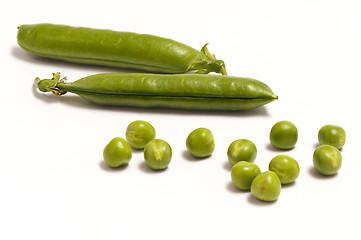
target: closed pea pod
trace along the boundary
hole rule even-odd
[[[204,73],[215,72],[227,75],[223,60],[217,60],[214,55],[210,54],[206,45],[200,51],[179,42],[169,39],[147,34],[141,34],[129,32],[122,32],[104,29],[97,29],[82,27],[75,27],[63,25],[49,24],[43,24],[21,25],[18,29],[17,39],[19,46],[31,54],[43,57],[83,64],[100,65],[120,68],[133,69],[159,73],[183,73],[192,70],[198,70],[198,73]]]
[[[139,107],[154,107],[199,110],[232,110],[236,111],[253,109],[273,101],[278,98],[267,85],[254,79],[217,75],[189,74],[176,74],[124,73],[109,73],[92,75],[81,79],[74,82],[66,83],[60,80],[60,74],[56,73],[52,79],[41,80],[36,78],[34,84],[40,91],[47,92],[52,92],[57,95],[61,95],[67,92],[72,92],[89,101],[102,105],[109,105]]]

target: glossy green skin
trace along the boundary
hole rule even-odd
[[[340,149],[344,146],[346,139],[346,135],[345,131],[342,127],[334,125],[325,125],[319,130],[318,134],[318,138],[320,145],[329,145],[333,146],[338,149]]]
[[[333,175],[337,173],[340,170],[342,162],[342,156],[339,150],[336,148],[332,146],[328,145],[322,145],[315,150],[313,156],[313,164],[315,169],[320,173],[324,175]]]
[[[118,167],[123,165],[127,165],[131,159],[132,155],[132,152],[130,147],[128,143],[123,139],[119,137],[115,137],[117,138],[114,138],[108,143],[104,149],[103,154],[104,161],[108,166],[113,167]]]
[[[259,175],[261,173],[259,168],[256,164],[249,162],[243,161],[239,161],[241,162],[238,162],[232,167],[231,172],[231,177],[233,185],[237,188],[241,190],[249,190],[251,186],[251,184],[255,177]]]
[[[286,155],[278,155],[271,160],[269,164],[269,170],[275,172],[278,176],[281,182],[281,184],[288,184],[293,182],[298,178],[300,171],[299,165],[297,161],[291,157]]]
[[[86,77],[72,83],[58,83],[56,87],[63,91],[74,93],[92,102],[102,105],[109,105],[154,108],[154,107],[163,108],[167,108],[197,110],[214,110],[229,111],[250,110],[271,102],[278,98],[267,85],[254,79],[234,77],[221,75],[185,74],[160,74],[138,73],[107,73],[105,74],[98,74]]]
[[[251,187],[251,192],[254,197],[260,200],[265,201],[273,201],[277,200],[279,195],[280,195],[281,189],[281,183],[277,174],[271,171],[266,171],[256,176],[252,182]]]
[[[194,130],[188,135],[188,136],[186,140],[186,147],[187,149],[193,156],[198,157],[206,157],[210,156],[213,152],[215,148],[215,143],[213,135],[210,130],[209,130],[205,128],[199,128]]]
[[[144,153],[144,157],[146,165],[150,168],[154,170],[161,170],[167,168],[170,162],[171,162],[172,154],[172,150],[170,146],[166,141],[159,139],[155,139],[151,141],[145,146]]]
[[[34,24],[32,25],[23,25],[19,27],[17,37],[18,43],[23,49],[32,54],[39,56],[76,63],[135,69],[153,72],[174,73],[181,73],[186,72],[189,66],[194,62],[200,59],[200,52],[188,46],[170,39],[144,34],[140,34],[128,32],[123,32],[101,29],[94,29],[82,27],[74,27],[62,25],[46,24]]]
[[[270,141],[272,145],[276,148],[281,149],[289,149],[293,148],[296,144],[298,139],[298,131],[295,125],[292,123],[288,121],[280,121],[273,126],[270,133]]]
[[[245,139],[239,139],[232,142],[229,147],[227,153],[229,163],[232,165],[236,164],[236,163],[241,161],[254,162],[257,155],[257,149],[253,142],[249,140]]]
[[[126,139],[130,146],[136,149],[143,149],[147,143],[156,138],[156,134],[155,130],[151,124],[145,121],[139,120],[138,120],[129,124],[126,130]]]

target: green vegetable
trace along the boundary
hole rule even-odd
[[[273,126],[270,133],[270,141],[272,145],[276,148],[281,149],[289,149],[293,148],[296,144],[298,139],[298,131],[295,125],[292,123],[288,121],[280,121]]]
[[[143,149],[148,142],[154,139],[156,135],[155,130],[151,124],[145,121],[139,120],[138,120],[129,124],[126,130],[126,139],[130,146],[136,149]]]
[[[273,201],[277,200],[278,196],[280,195],[281,189],[281,183],[279,178],[276,173],[275,173],[271,171],[267,171],[260,174],[253,179],[251,186],[251,192],[254,197],[260,200],[267,201]]]
[[[281,182],[281,184],[288,184],[293,182],[298,178],[300,170],[299,166],[297,161],[291,157],[286,155],[278,155],[271,160],[269,164],[269,170],[275,172],[278,176]]]
[[[318,134],[318,138],[320,145],[329,145],[333,146],[338,149],[340,149],[344,146],[346,139],[346,135],[345,131],[342,127],[334,125],[325,125],[319,130]]]
[[[149,142],[145,147],[144,152],[144,157],[146,165],[150,168],[154,170],[161,170],[167,168],[171,160],[172,156],[172,150],[170,146],[166,141],[159,139],[154,139]]]
[[[328,145],[322,145],[315,150],[313,156],[313,164],[315,169],[320,173],[324,175],[333,175],[337,173],[341,167],[342,161],[342,157],[340,151],[336,148],[332,146]]]
[[[20,47],[32,54],[43,57],[56,59],[75,63],[97,65],[141,70],[160,73],[183,73],[192,70],[198,70],[198,73],[204,73],[215,72],[227,75],[223,60],[217,60],[214,55],[211,55],[205,45],[200,52],[188,46],[170,39],[163,38],[151,35],[126,32],[120,32],[102,29],[94,29],[82,27],[74,27],[62,25],[48,24],[35,24],[31,25],[23,25],[18,28],[17,40]]]
[[[113,167],[119,167],[119,166],[128,164],[131,159],[132,155],[132,152],[130,147],[127,142],[123,139],[119,137],[115,137],[117,138],[114,138],[108,143],[104,149],[103,154],[104,161],[108,166]]]
[[[198,157],[205,157],[210,156],[213,152],[215,148],[215,144],[213,135],[210,130],[209,130],[205,128],[199,128],[194,130],[193,130],[188,136],[186,140],[186,145],[187,149],[193,156]]]
[[[233,165],[233,166],[231,170],[231,177],[233,185],[237,188],[243,190],[249,190],[252,182],[256,176],[257,176],[261,173],[259,168],[256,164],[249,162],[244,161],[240,161]]]
[[[252,79],[218,75],[186,74],[172,74],[120,73],[108,73],[92,75],[71,83],[66,83],[60,79],[60,74],[56,73],[52,79],[41,80],[37,77],[34,83],[40,91],[46,92],[50,91],[57,95],[61,95],[67,92],[71,92],[77,94],[81,97],[97,104],[139,107],[156,107],[201,110],[248,110],[253,109],[273,101],[278,98],[267,85],[259,81]]]
[[[254,162],[257,154],[257,150],[255,145],[254,144],[254,143],[249,140],[245,139],[240,139],[232,142],[229,147],[227,152],[228,160],[229,161],[231,165],[233,165],[240,161]]]

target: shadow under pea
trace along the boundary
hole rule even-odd
[[[157,170],[149,168],[145,162],[146,161],[141,161],[138,166],[141,171],[148,174],[160,174],[167,171],[168,167],[164,169]]]
[[[183,158],[188,161],[193,162],[201,161],[204,160],[209,159],[212,155],[205,157],[196,157],[192,155],[186,150],[184,150],[182,154]]]
[[[289,152],[295,149],[295,147],[294,147],[290,149],[278,149],[274,147],[271,143],[267,143],[266,145],[266,149],[272,152],[276,152],[280,153],[284,152],[283,153]]]
[[[277,202],[277,200],[275,201],[263,201],[255,198],[252,194],[250,190],[241,190],[235,187],[231,181],[227,183],[226,188],[230,193],[237,194],[248,194],[247,200],[250,204],[258,206],[269,206],[275,204],[275,202]]]
[[[224,161],[223,164],[223,169],[227,171],[227,172],[231,172],[233,165],[230,164],[228,160],[226,161]]]
[[[309,167],[308,171],[311,176],[317,179],[324,180],[328,179],[332,179],[336,177],[337,175],[337,173],[333,175],[324,175],[320,173],[312,166],[310,167]]]
[[[271,206],[275,204],[279,200],[271,201],[266,201],[260,200],[256,198],[250,193],[250,194],[247,199],[248,202],[253,205],[260,206]]]
[[[101,160],[99,163],[99,167],[103,170],[109,172],[119,172],[124,170],[128,168],[129,164],[124,165],[117,167],[111,167],[107,165],[104,161],[105,160]]]

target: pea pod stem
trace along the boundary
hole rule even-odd
[[[191,64],[187,70],[187,71],[196,70],[198,70],[194,73],[201,74],[207,74],[211,72],[221,73],[223,75],[227,75],[227,74],[224,62],[221,60],[217,60],[214,54],[212,55],[209,51],[207,47],[208,43],[202,47],[202,48],[200,52],[200,61],[197,61]]]
[[[64,94],[67,92],[62,90],[57,87],[58,83],[64,83],[66,79],[66,77],[60,79],[61,76],[59,72],[57,73],[53,73],[53,75],[52,79],[45,79],[41,80],[39,77],[35,78],[34,82],[34,86],[43,92],[49,92],[49,91],[59,96]]]
[[[74,82],[65,83],[64,79],[60,79],[60,73],[55,73],[52,79],[47,79],[41,80],[37,77],[34,83],[39,90],[43,92],[51,92],[59,96],[69,92],[76,94],[85,99],[97,104],[104,105],[110,105],[153,108],[154,107],[199,110],[223,110],[232,111],[248,110],[256,108],[271,102],[278,98],[266,84],[254,79],[219,75],[177,74],[117,73],[111,73],[97,74],[82,78]]]

